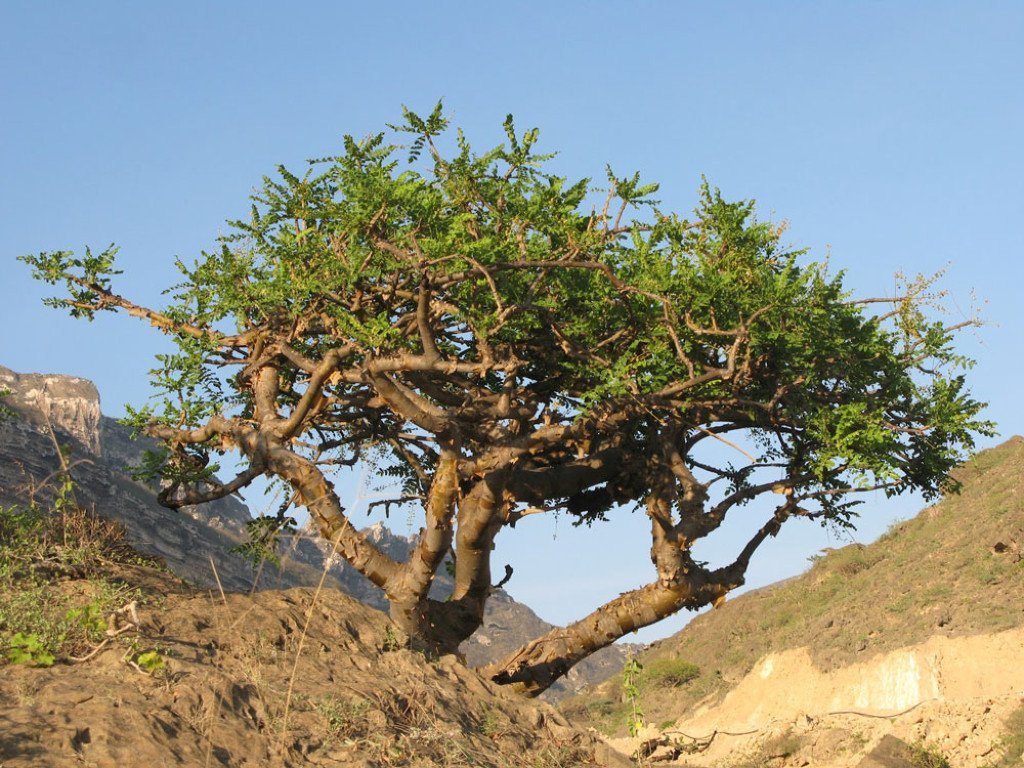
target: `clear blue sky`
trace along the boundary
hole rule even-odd
[[[16,370],[71,373],[95,380],[111,415],[144,399],[155,334],[125,316],[78,324],[39,304],[46,292],[14,257],[34,251],[120,244],[123,292],[155,304],[175,277],[171,262],[213,245],[226,219],[246,214],[250,189],[279,163],[298,168],[306,158],[335,153],[343,133],[365,135],[398,118],[402,104],[425,111],[440,98],[474,144],[497,143],[504,114],[512,111],[521,127],[540,126],[543,146],[560,151],[557,165],[566,175],[601,177],[605,163],[661,181],[665,208],[691,210],[702,173],[729,197],[756,197],[762,217],[791,221],[790,238],[849,273],[849,284],[862,294],[886,294],[896,270],[929,273],[946,266],[952,316],[970,312],[973,292],[989,325],[964,338],[964,350],[979,360],[972,383],[1004,437],[1022,432],[1024,234],[1024,4],[1017,2],[635,2],[409,3],[306,2],[292,10],[261,2],[90,3],[5,0],[0,7],[0,363]],[[517,568],[509,590],[549,620],[564,622],[652,576],[643,521],[629,515],[601,530],[574,533],[566,523],[531,518],[499,537],[496,568],[509,561]],[[800,571],[816,548],[835,542],[810,527],[786,533],[761,553],[750,579],[755,585]],[[872,540],[893,518],[916,511],[917,503],[875,499],[866,511],[860,539]],[[738,544],[729,531],[708,557],[731,552]],[[588,567],[586,580],[572,576],[575,558]],[[680,624],[677,620],[643,635],[648,640]]]

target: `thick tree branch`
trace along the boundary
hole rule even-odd
[[[223,347],[240,347],[251,343],[253,336],[252,332],[229,336],[213,329],[175,320],[164,314],[132,302],[106,288],[99,283],[88,281],[71,274],[64,274],[67,280],[98,295],[98,299],[87,306],[67,300],[64,302],[85,309],[101,310],[110,307],[114,307],[122,309],[131,316],[149,320],[151,325],[168,334],[179,334],[199,339],[208,339]]]
[[[514,472],[509,480],[508,489],[517,501],[540,506],[550,499],[569,497],[586,489],[610,480],[617,476],[622,470],[621,462],[625,457],[625,452],[617,447],[598,452],[584,459],[556,466],[536,469],[519,469]]]
[[[425,514],[425,527],[421,529],[417,543],[406,565],[402,581],[401,597],[407,600],[411,597],[417,601],[425,599],[437,569],[451,548],[453,536],[453,520],[459,488],[458,479],[458,456],[456,451],[446,450],[442,454],[436,468],[424,508]]]
[[[178,483],[173,483],[162,489],[158,495],[158,501],[163,506],[176,509],[180,507],[199,504],[219,499],[235,493],[248,485],[258,477],[264,474],[264,470],[256,465],[241,473],[231,481],[226,483],[203,482],[192,486],[184,486]]]
[[[404,419],[435,435],[446,434],[449,428],[449,421],[444,411],[413,392],[388,375],[367,373],[369,380],[380,396],[390,408]]]

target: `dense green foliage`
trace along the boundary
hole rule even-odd
[[[882,321],[846,294],[839,276],[781,244],[781,228],[755,219],[751,202],[730,203],[706,184],[692,217],[663,212],[651,198],[658,186],[608,173],[609,203],[602,213],[586,206],[593,184],[587,179],[571,182],[545,170],[551,155],[535,154],[536,130],[518,136],[507,121],[508,144],[476,155],[460,132],[455,155],[445,159],[433,146],[448,124],[438,109],[424,120],[409,112],[403,129],[416,137],[404,169],[401,148],[378,135],[361,142],[346,137],[344,155],[314,162],[301,177],[281,168],[254,199],[250,220],[234,222],[235,233],[192,265],[178,262],[183,278],[163,316],[200,333],[174,331],[179,353],[160,357],[153,383],[167,396],[162,411],[137,413],[140,427],[153,419],[194,427],[218,411],[249,418],[254,404],[240,377],[224,377],[219,366],[253,364],[222,349],[223,337],[262,328],[286,334],[296,353],[317,360],[340,345],[353,346],[353,361],[417,353],[422,340],[407,328],[415,312],[417,285],[426,282],[444,292],[443,327],[436,340],[445,360],[482,366],[473,388],[500,395],[509,383],[505,371],[514,366],[522,386],[535,388],[536,399],[568,421],[584,419],[594,405],[613,401],[650,412],[650,423],[679,418],[684,426],[730,421],[758,430],[762,462],[786,462],[792,471],[829,488],[883,484],[893,492],[913,485],[933,494],[981,424],[956,368],[966,362],[952,350],[952,332],[922,313],[923,283],[911,284]],[[45,281],[68,281],[70,299],[54,299],[80,316],[120,306],[95,289],[108,287],[116,248],[78,258],[64,251],[27,259]],[[334,417],[307,425],[356,449],[375,442],[363,424]],[[305,392],[303,371],[291,365],[277,394],[283,409],[295,406]],[[702,376],[725,367],[739,331],[744,337],[735,377]],[[845,510],[837,493],[817,499],[838,515]],[[490,441],[464,428],[466,448]],[[734,403],[728,414],[715,414],[713,403]],[[419,162],[425,146],[434,151],[432,163]],[[559,270],[544,266],[574,262],[587,265]],[[414,264],[396,246],[416,252]]]
[[[552,155],[537,152],[538,131],[518,133],[508,117],[505,143],[479,154],[460,131],[452,138],[440,105],[426,118],[408,111],[394,133],[409,144],[389,143],[384,132],[360,142],[346,136],[342,154],[313,162],[301,176],[282,167],[254,196],[250,212],[217,247],[192,263],[177,262],[183,278],[161,312],[137,305],[112,291],[115,247],[80,257],[65,251],[24,257],[38,278],[68,290],[50,302],[86,318],[117,308],[148,320],[178,345],[152,372],[163,405],[133,412],[132,423],[165,441],[169,450],[145,467],[171,481],[161,498],[175,506],[227,495],[263,474],[283,482],[350,562],[404,606],[394,615],[411,634],[458,625],[449,647],[478,626],[491,585],[489,556],[497,532],[527,514],[563,509],[578,522],[595,523],[623,505],[644,505],[651,519],[657,582],[600,610],[622,633],[680,609],[713,602],[741,583],[753,551],[794,515],[848,526],[859,492],[919,490],[930,498],[951,484],[947,473],[971,450],[976,433],[990,431],[965,385],[966,360],[953,347],[956,327],[928,317],[933,295],[929,279],[904,280],[897,295],[859,301],[844,288],[842,277],[782,242],[783,227],[757,219],[750,201],[731,202],[705,182],[691,216],[661,209],[656,185],[608,171],[606,184],[553,174]],[[326,475],[364,460],[402,487],[395,504],[419,504],[427,524],[408,567],[393,562],[353,529]],[[690,557],[692,543],[717,530],[731,511],[759,497],[771,499],[772,515],[729,565],[712,571]],[[574,646],[561,663],[541,665],[551,676],[611,639],[595,622],[574,624]],[[430,603],[428,585],[449,549],[455,549],[455,592],[448,606]],[[246,466],[234,481],[217,482],[215,454],[239,450]],[[289,518],[284,509],[256,527],[259,550]]]

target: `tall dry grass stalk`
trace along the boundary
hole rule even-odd
[[[332,549],[330,555],[325,558],[321,576],[305,616],[304,623],[297,646],[292,670],[289,679],[284,710],[282,716],[280,740],[281,746],[284,747],[284,741],[287,730],[287,723],[297,669],[314,609],[324,584],[335,554],[336,554],[341,531],[333,537]]]

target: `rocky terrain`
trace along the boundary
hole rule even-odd
[[[34,497],[44,506],[52,501],[60,466],[56,444],[67,446],[78,502],[125,526],[130,544],[140,552],[162,559],[174,573],[197,585],[230,591],[278,589],[317,584],[331,548],[312,531],[303,530],[283,542],[282,568],[264,567],[257,572],[245,560],[229,551],[245,540],[245,523],[252,516],[244,503],[232,497],[176,511],[158,505],[154,489],[131,479],[126,467],[139,464],[145,450],[155,445],[145,438],[134,439],[129,429],[101,413],[99,393],[89,380],[62,375],[20,374],[0,366],[0,389],[10,392],[3,400],[14,416],[0,422],[0,505],[23,503]],[[551,625],[501,591],[489,603],[484,626],[461,648],[470,665],[484,664],[549,630]],[[544,695],[554,701],[621,669],[630,648],[616,644],[581,663]],[[327,586],[346,593],[373,607],[386,611],[384,593],[336,556],[328,566]],[[370,537],[393,558],[406,560],[411,550],[411,539],[396,535],[379,523],[369,530]],[[442,569],[434,589],[442,594],[452,586]]]
[[[822,553],[805,575],[744,595],[696,619],[678,635],[655,644],[639,657],[644,669],[637,703],[648,726],[637,738],[625,738],[625,725],[632,709],[618,677],[566,703],[566,710],[580,722],[592,723],[615,735],[616,746],[676,764],[730,766],[952,766],[956,768],[1020,765],[1024,739],[1024,439],[1017,437],[977,456],[958,471],[963,493],[949,497],[893,528],[871,546],[852,545]]]

